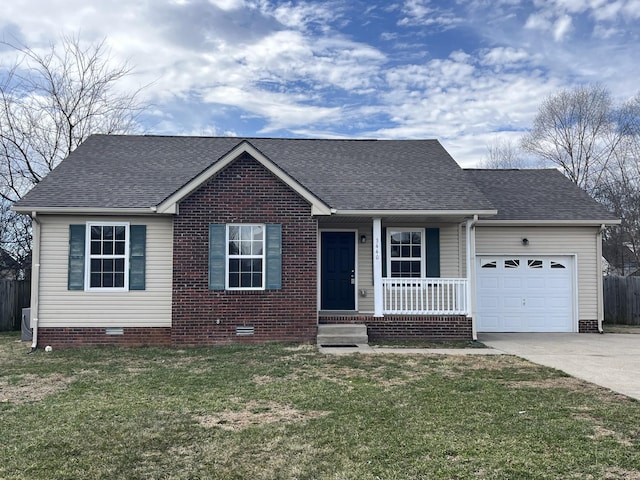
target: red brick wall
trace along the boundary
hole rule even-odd
[[[596,320],[579,320],[579,333],[599,333],[598,325],[598,321]]]
[[[127,347],[150,346],[169,346],[171,342],[171,329],[167,327],[124,327],[122,335],[106,335],[106,328],[84,327],[62,327],[58,328],[38,328],[38,347],[43,348],[49,345],[55,348],[63,348],[93,346],[118,346]]]
[[[309,204],[251,157],[245,154],[219,173],[181,203],[174,224],[172,331],[171,336],[173,346],[192,346],[234,343],[256,343],[270,341],[292,341],[315,342],[317,331],[317,220],[311,217],[311,209]],[[211,223],[277,223],[282,225],[282,290],[244,291],[212,291],[208,289],[208,230]],[[236,326],[254,326],[255,334],[248,336],[236,336]]]
[[[369,341],[390,340],[412,340],[425,339],[444,340],[448,339],[465,340],[472,340],[472,319],[465,316],[413,316],[387,315],[382,318],[358,315],[360,316],[321,316],[318,321],[322,324],[344,324],[349,323],[366,324]]]

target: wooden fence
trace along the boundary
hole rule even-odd
[[[605,323],[613,324],[640,325],[640,278],[631,276],[627,277],[613,276],[605,276],[603,281],[604,299],[604,315]]]
[[[0,279],[0,331],[20,330],[22,317],[22,308],[28,308],[30,305],[30,292],[31,294],[30,282],[25,280],[12,280]]]

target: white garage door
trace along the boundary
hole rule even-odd
[[[575,332],[573,317],[574,294],[573,283],[573,256],[480,256],[477,260],[476,272],[477,328],[479,332]]]

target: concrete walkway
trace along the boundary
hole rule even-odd
[[[496,350],[521,357],[538,364],[554,368],[573,376],[640,400],[640,335],[627,334],[523,333],[485,333],[479,335],[478,340]]]

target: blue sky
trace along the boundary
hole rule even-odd
[[[0,34],[7,41],[19,41],[37,50],[59,40],[61,34],[79,34],[83,40],[96,41],[106,37],[114,62],[128,61],[136,71],[121,86],[132,91],[145,84],[144,96],[153,106],[142,118],[141,130],[151,134],[400,139],[409,138],[438,138],[460,164],[471,167],[486,157],[487,145],[500,139],[516,141],[530,125],[543,98],[559,90],[585,83],[600,83],[609,88],[616,100],[622,101],[640,92],[640,0],[461,0],[449,2],[424,0],[373,1],[171,0],[137,1],[15,0],[2,7]],[[14,57],[5,50],[0,52],[0,64],[10,62]]]

